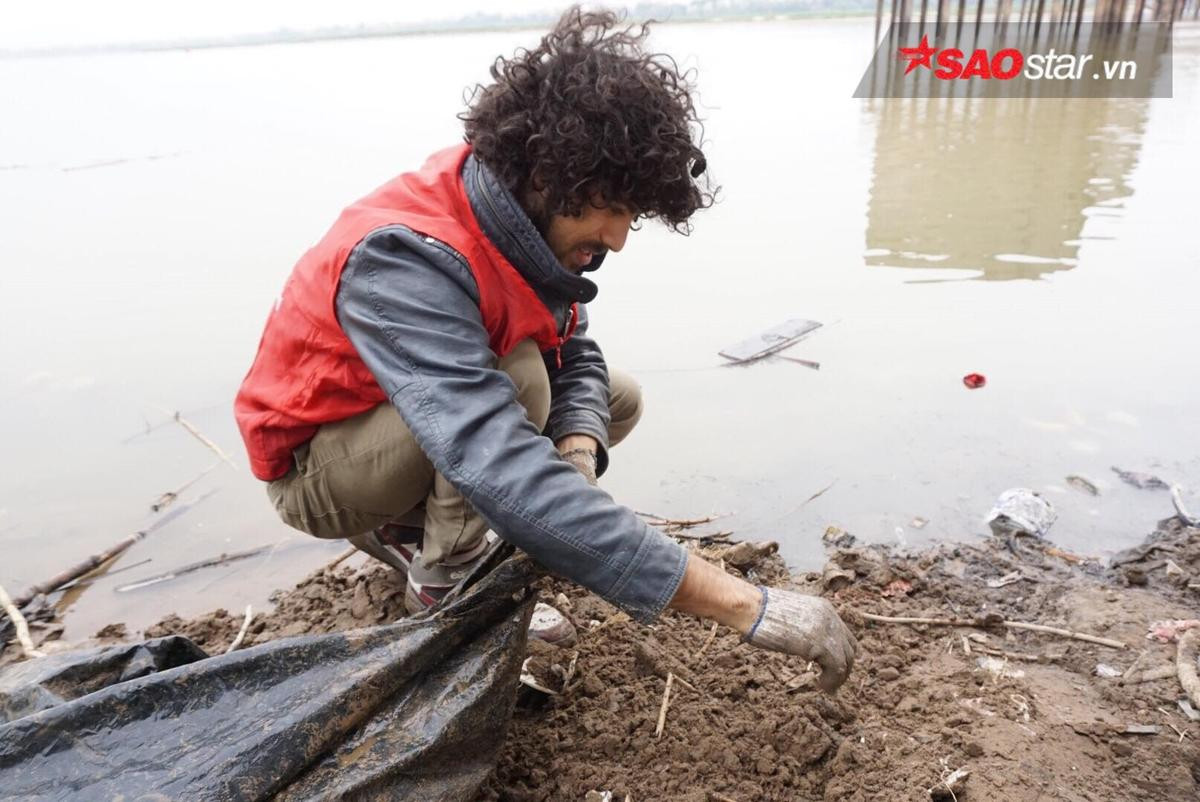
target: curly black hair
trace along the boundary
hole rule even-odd
[[[610,11],[586,12],[572,5],[534,50],[518,49],[512,58],[499,57],[490,69],[494,84],[476,86],[468,100],[468,109],[458,116],[465,124],[465,138],[475,154],[523,203],[529,188],[540,190],[545,201],[538,210],[543,221],[553,214],[579,215],[585,205],[622,204],[644,218],[659,218],[673,230],[688,234],[690,216],[699,209],[711,206],[716,192],[704,174],[704,187],[696,181],[705,173],[706,160],[700,146],[704,130],[693,103],[693,71],[682,72],[670,56],[644,51],[649,24],[622,26],[624,20]]]

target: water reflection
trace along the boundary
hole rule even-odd
[[[914,26],[897,26],[883,41],[859,92],[877,78],[888,86],[891,98],[873,101],[867,112],[875,117],[876,147],[868,210],[866,265],[914,268],[938,268],[973,271],[960,277],[993,280],[1027,279],[1074,268],[1083,240],[1112,238],[1114,222],[1132,191],[1128,180],[1139,159],[1150,106],[1146,98],[1027,97],[986,82],[937,81],[927,69],[906,78],[892,55],[895,43],[921,36]],[[1146,95],[1169,90],[1170,40],[1162,29],[1091,33],[1075,52],[1138,54],[1138,91]],[[986,26],[982,33],[961,32],[963,48],[977,44],[994,49],[1000,41],[1035,53],[1046,40],[1067,50],[1073,38],[1060,31],[1005,33],[1005,26]],[[1027,83],[1029,91],[1045,94],[1048,83]],[[1078,92],[1098,92],[1092,82],[1082,82]],[[906,90],[896,82],[914,81]]]
[[[876,116],[876,148],[868,208],[866,263],[871,266],[976,270],[969,278],[989,280],[1029,279],[1074,267],[1082,240],[1111,237],[1110,224],[1132,192],[1127,180],[1138,160],[1147,118],[1147,99],[1091,100],[920,98],[879,101],[872,113]]]

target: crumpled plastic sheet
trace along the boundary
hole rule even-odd
[[[1011,534],[1027,534],[1044,539],[1057,518],[1057,512],[1049,501],[1034,491],[1023,488],[1012,488],[1001,493],[985,520],[995,535],[1000,536]]]
[[[220,800],[390,799],[471,800],[493,767],[512,714],[534,595],[530,586],[538,571],[527,557],[508,558],[455,601],[435,614],[360,630],[279,640],[210,658],[185,638],[175,637],[25,662],[0,675],[0,705],[8,720],[0,725],[0,796],[7,798],[76,799],[162,798]]]

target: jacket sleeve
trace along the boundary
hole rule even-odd
[[[674,595],[684,574],[687,552],[616,502],[559,457],[552,443],[528,421],[509,376],[498,368],[479,312],[477,287],[467,265],[448,247],[399,225],[374,231],[352,251],[341,276],[335,307],[343,330],[403,418],[432,464],[470,503],[496,533],[555,572],[590,589],[642,621],[654,620]]]
[[[545,433],[554,442],[569,434],[584,434],[593,437],[599,445],[597,456],[597,474],[601,475],[607,467],[608,432],[610,421],[610,390],[608,370],[602,351],[593,338],[587,336],[588,320],[586,307],[581,303],[578,308],[580,319],[574,334],[561,348],[562,368],[557,367],[556,360],[551,353],[546,358],[552,397]]]

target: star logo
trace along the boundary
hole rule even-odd
[[[935,48],[931,47],[927,40],[927,35],[923,35],[919,46],[910,48],[899,47],[899,55],[908,60],[904,75],[908,74],[919,66],[923,66],[932,70],[931,56],[937,52]]]

